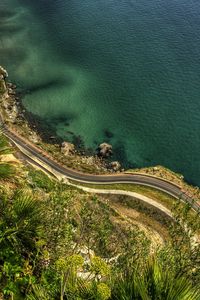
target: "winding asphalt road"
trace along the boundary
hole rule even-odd
[[[170,182],[157,177],[137,173],[133,174],[122,173],[118,174],[104,175],[95,175],[84,173],[79,172],[66,167],[62,166],[48,157],[43,154],[36,146],[32,145],[13,132],[10,131],[6,125],[1,126],[5,135],[13,142],[17,145],[19,149],[23,154],[23,149],[37,159],[37,162],[32,159],[32,163],[38,164],[38,160],[42,162],[42,169],[46,165],[50,167],[57,172],[58,172],[67,178],[75,181],[80,183],[101,184],[111,184],[120,183],[137,184],[151,187],[163,191],[168,194],[172,195],[174,197],[191,204],[193,209],[200,212],[200,205],[194,203],[192,199],[188,196],[182,192],[181,187]]]

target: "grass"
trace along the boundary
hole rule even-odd
[[[137,193],[145,196],[148,197],[161,204],[165,207],[169,209],[170,211],[174,211],[174,207],[176,203],[178,203],[177,199],[161,191],[154,188],[149,187],[135,184],[117,184],[105,185],[78,183],[74,181],[70,180],[69,181],[69,182],[82,186],[88,187],[96,189],[104,189],[123,190]],[[144,213],[152,218],[154,218],[160,223],[164,225],[166,225],[167,219],[165,223],[164,217],[165,219],[166,215],[165,216],[159,211],[160,212],[158,215],[158,210],[156,209],[152,206],[139,200],[131,201],[131,197],[125,196],[123,201],[123,196],[121,196],[122,202],[126,202],[126,206],[137,210]],[[194,210],[190,210],[189,214],[188,216],[192,219],[196,218],[197,214]],[[185,204],[186,203],[183,202],[179,203],[179,208],[181,210],[185,209]]]
[[[142,202],[136,199],[133,202],[131,197],[119,195],[112,195],[114,196],[109,195],[109,200],[111,201],[118,202],[125,207],[129,207],[136,210],[136,211],[140,212],[140,221],[144,224],[148,224],[152,228],[157,228],[160,232],[162,231],[162,235],[166,237],[166,230],[162,230],[159,225],[160,223],[164,227],[168,225],[169,219],[163,214],[152,206]],[[31,185],[42,189],[48,192],[52,191],[55,187],[55,182],[45,174],[41,171],[31,169],[29,172],[29,176],[31,180]],[[116,186],[120,189],[124,189],[124,185],[111,185],[113,186],[101,186],[101,188],[109,188],[116,189]],[[108,195],[100,195],[101,198],[104,199],[108,197]],[[133,186],[129,185],[126,187],[129,191],[131,186],[133,191]],[[100,186],[94,185],[86,185],[95,188]],[[139,192],[138,187],[134,187],[134,191]],[[143,190],[140,189],[140,193],[142,193],[145,191]],[[64,187],[68,187],[65,184]]]
[[[53,191],[58,183],[57,179],[50,175],[51,176],[49,176],[41,170],[35,169],[31,166],[28,166],[27,171],[28,169],[29,184],[31,187],[32,188],[36,188],[41,189],[48,193]],[[81,194],[84,194],[84,191],[81,191],[75,187],[63,183],[62,187],[64,191],[65,190],[70,190],[77,191]]]
[[[169,238],[168,231],[168,227],[171,221],[171,219],[170,219],[160,211],[153,207],[147,204],[136,199],[133,201],[132,197],[121,195],[108,195],[100,194],[97,196],[109,205],[114,209],[116,209],[117,208],[120,212],[121,208],[130,209],[130,214],[128,214],[128,218],[130,218],[140,224],[143,224],[146,228],[147,226],[150,230],[154,230],[160,234],[164,239],[164,240],[168,240]],[[123,215],[123,211],[122,209],[122,213]],[[137,212],[136,214],[134,213]]]
[[[29,176],[31,179],[31,186],[40,188],[48,192],[52,191],[55,185],[55,180],[54,182],[53,178],[49,178],[45,173],[39,170],[37,170],[30,168],[29,171]]]
[[[16,173],[15,169],[11,164],[5,163],[0,163],[0,179],[5,179],[12,178],[15,174]]]
[[[152,199],[161,204],[165,206],[166,208],[171,209],[173,208],[174,203],[176,200],[175,198],[163,192],[153,188],[139,185],[133,184],[115,184],[105,185],[78,183],[78,185],[83,186],[84,186],[96,189],[108,189],[123,190],[127,191],[134,192],[141,194]],[[77,184],[77,182],[70,180],[71,183],[76,184]]]
[[[0,179],[4,179],[13,177],[15,175],[16,171],[14,167],[14,166],[9,163],[6,163],[0,162]],[[7,139],[2,133],[0,127],[0,159],[1,161],[1,156],[7,154],[11,154],[13,151],[9,144],[8,140]]]
[[[158,166],[146,167],[143,168],[129,169],[124,172],[129,173],[135,173],[139,172],[139,173],[143,172],[144,173],[153,175],[158,176],[160,175],[161,178],[166,179],[164,178],[168,179],[169,175],[173,176],[173,178],[175,178],[180,181],[181,180],[183,180],[183,175],[180,173],[173,172],[173,171],[163,166],[159,165]]]
[[[1,125],[0,128],[0,155],[9,154],[13,153],[13,149],[12,148],[9,144],[8,139],[2,134],[1,129]]]

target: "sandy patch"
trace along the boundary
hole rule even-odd
[[[6,155],[2,155],[0,159],[1,162],[7,162],[16,164],[20,164],[21,163],[20,160],[19,160],[12,154],[4,154]]]

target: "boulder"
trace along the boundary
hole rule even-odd
[[[8,98],[8,90],[6,86],[5,78],[8,77],[8,73],[7,72],[4,68],[0,66],[0,95],[1,99],[0,100],[4,100]]]
[[[114,171],[118,171],[121,167],[120,163],[118,161],[114,161],[110,163],[111,170],[112,168]]]
[[[8,98],[9,96],[8,97],[8,92],[5,81],[3,77],[4,76],[0,74],[0,100],[4,100]]]
[[[110,156],[111,154],[112,156],[112,145],[109,144],[104,142],[105,143],[100,144],[98,148],[98,154],[103,157],[105,158]]]
[[[36,144],[39,143],[40,139],[36,132],[32,132],[31,130],[29,138],[32,142]]]
[[[65,155],[66,156],[67,156],[74,153],[75,148],[74,144],[64,141],[61,145],[61,153]]]
[[[1,66],[0,67],[0,74],[4,79],[8,77],[8,74],[6,70]]]
[[[18,107],[17,109],[16,105],[13,105],[10,110],[10,116],[12,120],[12,122],[15,122],[18,116]]]

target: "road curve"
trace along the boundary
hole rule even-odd
[[[184,201],[190,204],[195,211],[200,211],[200,205],[194,203],[192,199],[188,196],[182,192],[181,188],[173,183],[167,181],[160,178],[138,173],[132,174],[125,174],[125,173],[105,175],[96,175],[84,173],[62,166],[50,158],[44,155],[40,149],[26,141],[22,138],[9,130],[7,126],[3,125],[3,131],[6,136],[19,147],[20,151],[23,149],[28,152],[34,157],[38,159],[53,169],[69,179],[71,179],[80,183],[101,184],[109,184],[122,183],[137,184],[152,187],[160,190],[166,193],[171,195],[176,198],[179,198]]]

